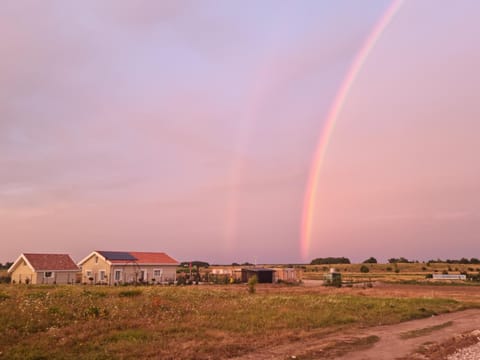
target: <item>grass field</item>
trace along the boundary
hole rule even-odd
[[[449,299],[429,298],[397,298],[366,296],[354,292],[350,294],[332,289],[327,293],[315,293],[308,290],[294,291],[288,286],[259,286],[257,294],[249,294],[245,285],[172,287],[153,286],[145,287],[45,286],[1,285],[0,290],[0,359],[140,359],[146,358],[179,359],[226,358],[254,351],[259,348],[297,340],[301,337],[317,336],[346,327],[362,327],[380,324],[390,324],[439,313],[459,310],[473,305]]]
[[[303,279],[321,280],[330,267],[338,269],[342,274],[343,280],[347,282],[377,281],[390,282],[399,282],[426,281],[426,275],[428,274],[448,272],[450,274],[459,274],[460,272],[472,274],[476,274],[480,273],[480,265],[476,264],[458,264],[436,263],[399,263],[395,264],[346,264],[324,265],[306,265]],[[362,265],[368,266],[369,272],[363,274],[360,270]]]

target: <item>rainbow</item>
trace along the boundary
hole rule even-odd
[[[336,123],[349,92],[367,58],[384,31],[400,8],[404,0],[394,0],[387,9],[376,25],[373,28],[356,55],[337,92],[331,105],[320,137],[318,141],[311,165],[305,193],[300,235],[301,249],[302,256],[304,260],[307,258],[310,246],[314,211],[320,173],[328,145]]]

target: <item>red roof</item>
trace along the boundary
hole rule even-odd
[[[178,261],[174,259],[165,253],[161,252],[137,252],[129,251],[125,252],[103,251],[96,251],[99,253],[112,263],[124,263],[147,264],[168,264],[177,265]]]
[[[131,252],[129,253],[137,259],[137,263],[149,263],[174,264],[178,264],[178,261],[174,259],[166,254],[161,252]]]
[[[29,253],[23,255],[34,269],[35,270],[47,270],[56,271],[65,270],[78,271],[79,269],[69,255],[65,254],[35,254]]]

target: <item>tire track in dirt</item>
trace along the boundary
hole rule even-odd
[[[425,343],[442,343],[457,335],[472,331],[480,328],[480,309],[471,309],[462,311],[434,316],[427,318],[409,321],[392,325],[385,325],[361,329],[353,329],[339,332],[319,338],[306,338],[296,342],[264,349],[236,358],[237,360],[290,359],[310,359],[366,360],[411,359],[422,357],[413,357],[413,353]],[[363,339],[374,339],[369,343],[361,340]]]

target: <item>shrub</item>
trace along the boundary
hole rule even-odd
[[[360,267],[360,272],[365,273],[367,273],[371,270],[367,267],[369,266],[363,265]]]
[[[377,262],[376,258],[372,257],[369,258],[362,262],[365,264],[368,263],[374,264],[372,263],[376,264]]]
[[[256,275],[255,275],[251,277],[250,278],[248,281],[248,289],[249,293],[253,293],[252,294],[256,292],[256,284],[258,283],[258,279]]]
[[[134,297],[138,296],[142,294],[142,291],[137,289],[131,289],[133,290],[128,290],[120,291],[118,295],[120,296],[118,297]]]

